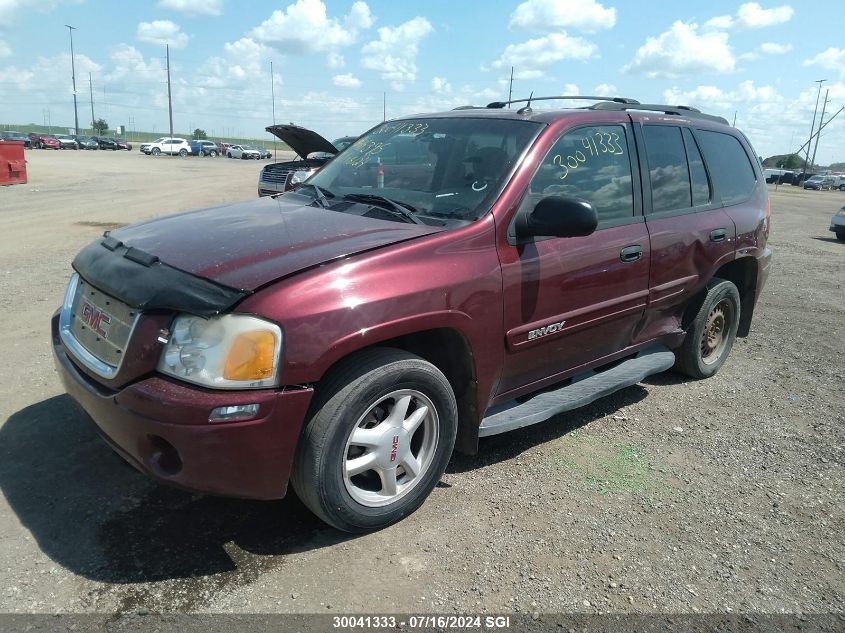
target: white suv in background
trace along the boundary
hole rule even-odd
[[[186,139],[173,137],[175,138],[162,138],[148,145],[142,146],[141,150],[146,154],[158,155],[163,153],[173,155],[187,156],[191,151],[190,145]]]

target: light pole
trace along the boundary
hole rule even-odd
[[[809,139],[805,159],[804,167],[802,175],[803,176],[802,180],[806,178],[807,166],[809,160],[810,148],[815,128],[815,122],[818,109],[818,105],[822,83],[826,81],[826,78],[821,80],[817,80],[814,82],[819,84],[817,97],[811,129],[811,133]]]
[[[77,27],[73,27],[70,25],[64,25],[69,29],[71,53],[72,71],[73,94],[75,121],[75,135],[79,135],[77,102],[77,94],[75,82],[75,68],[73,44],[72,32]]]

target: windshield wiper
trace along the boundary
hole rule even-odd
[[[315,185],[310,183],[299,183],[296,189],[306,188],[313,188],[315,195],[315,199],[322,208],[329,208],[330,204],[327,195],[334,198],[334,194]]]
[[[379,195],[358,193],[352,193],[343,196],[343,199],[358,202],[369,203],[392,212],[396,215],[412,223],[419,224],[425,224],[415,214],[418,210],[405,203],[401,203]]]

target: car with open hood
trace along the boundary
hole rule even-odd
[[[296,125],[273,125],[265,129],[287,144],[297,155],[297,159],[290,161],[276,162],[266,165],[259,175],[258,196],[274,195],[289,190],[298,182],[302,182],[315,173],[333,157],[354,142],[357,137],[347,136],[330,142],[314,131]]]
[[[698,380],[713,376],[726,362],[736,338],[749,336],[754,310],[770,269],[770,202],[760,163],[746,137],[724,119],[684,106],[645,104],[626,98],[583,97],[586,108],[542,109],[513,102],[403,118],[377,124],[291,192],[159,218],[111,231],[82,249],[74,259],[65,298],[51,322],[53,355],[63,387],[91,417],[112,447],[138,469],[165,483],[214,494],[261,499],[283,498],[290,482],[305,506],[337,529],[358,532],[383,528],[413,513],[439,482],[454,451],[477,453],[479,439],[541,423],[671,368]]]

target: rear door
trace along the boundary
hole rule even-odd
[[[506,353],[497,396],[503,399],[565,378],[568,371],[626,348],[644,312],[648,290],[649,240],[641,212],[637,158],[629,117],[621,112],[617,120],[597,125],[579,127],[565,131],[542,160],[520,205],[519,214],[531,210],[541,198],[558,194],[588,200],[598,212],[599,226],[592,235],[572,238],[536,238],[521,244],[511,239],[499,256],[502,264]]]
[[[675,331],[681,327],[684,308],[691,297],[707,282],[718,267],[734,258],[736,231],[734,223],[714,193],[712,181],[703,161],[699,143],[693,131],[675,120],[651,119],[643,116],[642,124],[635,125],[643,174],[643,203],[651,250],[648,298],[648,309],[634,341],[641,342]]]

